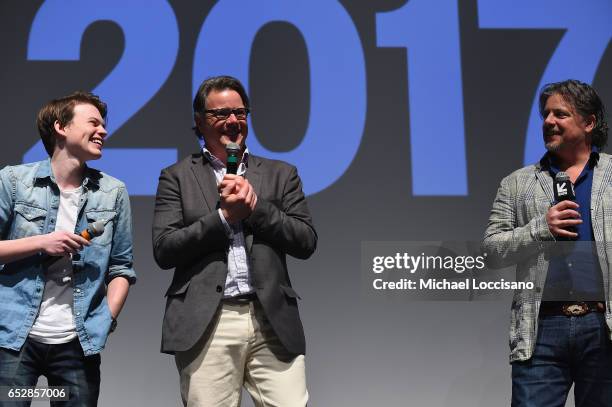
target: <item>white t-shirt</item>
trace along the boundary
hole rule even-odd
[[[45,274],[46,281],[42,300],[38,314],[29,335],[32,340],[47,344],[59,344],[69,342],[76,337],[76,328],[73,315],[73,303],[74,299],[72,277],[73,273],[71,256],[66,255],[60,258],[49,266]],[[63,231],[74,232],[78,216],[79,202],[82,192],[82,186],[77,189],[60,191],[60,200],[55,231]]]

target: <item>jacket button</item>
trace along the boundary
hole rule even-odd
[[[222,291],[222,287],[219,285],[217,285],[216,290],[216,292],[221,293]]]

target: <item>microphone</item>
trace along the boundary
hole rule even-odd
[[[239,156],[241,149],[239,145],[235,143],[228,143],[226,146],[227,157],[227,161],[226,166],[227,169],[226,174],[237,174],[239,160]]]
[[[94,238],[99,236],[103,234],[105,229],[105,224],[108,223],[103,220],[100,220],[95,222],[87,224],[87,228],[80,232],[80,236],[84,238],[89,241],[90,241]]]
[[[557,203],[567,200],[575,201],[576,197],[575,194],[574,187],[567,173],[561,171],[556,174],[555,178],[554,187],[554,198]]]
[[[101,220],[88,224],[86,228],[79,233],[80,236],[89,241],[90,241],[94,238],[99,236],[103,234],[105,229],[105,225],[107,222],[103,220]],[[42,262],[44,266],[48,268],[50,266],[61,258],[63,256],[53,256],[45,255]]]
[[[573,185],[567,173],[561,171],[556,174],[554,184],[554,197],[556,202],[559,203],[566,200],[575,201],[576,197]],[[575,239],[562,237],[557,237],[557,240],[562,241],[571,241]],[[575,232],[575,228],[571,227],[572,228],[565,228]],[[562,248],[565,249],[565,246]]]

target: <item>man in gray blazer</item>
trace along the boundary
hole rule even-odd
[[[612,324],[610,278],[612,262],[612,161],[610,156],[600,152],[607,142],[608,127],[602,102],[592,87],[579,81],[569,80],[547,85],[540,94],[540,109],[543,119],[543,136],[547,152],[539,163],[518,170],[503,179],[494,202],[483,244],[490,265],[502,267],[517,264],[517,279],[533,283],[534,289],[516,291],[512,303],[510,337],[510,361],[512,365],[512,406],[563,407],[573,383],[577,407],[612,406],[612,345],[610,331]],[[575,200],[554,200],[555,175],[565,171],[575,188]]]
[[[233,77],[221,76],[207,79],[198,90],[193,103],[196,133],[203,142],[203,150],[160,172],[153,226],[153,245],[156,262],[163,269],[174,268],[173,280],[166,294],[167,300],[162,333],[162,352],[174,354],[180,377],[181,395],[185,406],[239,406],[243,384],[257,405],[305,406],[308,399],[304,364],[305,342],[297,305],[298,295],[291,286],[286,263],[286,254],[305,260],[315,251],[317,239],[296,168],[286,163],[250,155],[245,145],[249,99],[241,83]],[[240,146],[237,175],[226,174],[227,146],[230,142]]]

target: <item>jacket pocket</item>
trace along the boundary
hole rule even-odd
[[[11,239],[20,238],[42,234],[44,225],[47,214],[47,210],[39,207],[33,206],[27,203],[21,202],[16,202],[14,208],[15,214],[14,221],[14,225]]]
[[[170,297],[183,295],[186,293],[189,286],[191,280],[186,280],[188,281],[178,282],[173,282],[167,290],[164,296],[166,297]]]
[[[301,301],[301,298],[293,288],[289,286],[283,285],[279,285],[279,287],[282,293],[284,293],[284,295],[290,298],[296,299],[300,299]]]
[[[95,237],[91,240],[92,244],[103,245],[107,245],[111,243],[113,234],[114,225],[113,221],[116,215],[116,211],[110,210],[92,210],[85,213],[88,225],[92,223],[99,222],[103,223],[103,231],[101,235]]]

